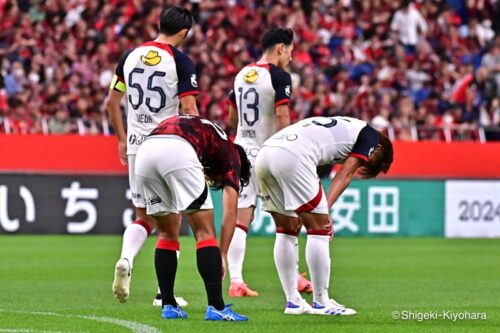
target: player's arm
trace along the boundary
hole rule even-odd
[[[239,120],[235,93],[233,88],[230,92],[228,99],[229,105],[229,124],[233,130],[237,130],[238,122]]]
[[[233,186],[227,185],[223,187],[223,191],[222,195],[223,209],[222,222],[221,233],[220,248],[222,256],[225,258],[227,254],[229,246],[231,242],[236,224],[237,210],[238,194],[236,190]]]
[[[367,125],[361,130],[349,156],[344,163],[333,179],[328,192],[327,197],[328,208],[330,209],[338,198],[340,196],[350,183],[356,171],[363,163],[367,161],[369,157],[377,145],[379,140],[379,133],[371,127]]]
[[[239,121],[237,109],[232,105],[230,105],[229,108],[229,122],[232,129],[234,130],[237,128],[238,122]]]
[[[178,78],[178,90],[180,105],[179,114],[184,115],[193,115],[198,116],[199,114],[196,101],[196,97],[199,93],[196,74],[195,66],[189,57],[173,47],[173,52],[175,61]]]
[[[119,156],[120,160],[123,165],[127,165],[127,157],[126,153],[127,147],[127,141],[125,127],[123,121],[122,113],[120,107],[120,103],[121,99],[124,94],[115,90],[110,89],[108,98],[106,110],[111,124],[114,129],[116,136],[118,140]]]
[[[290,109],[288,104],[284,104],[277,106],[275,109],[276,123],[276,127],[277,131],[278,131],[290,125],[291,122],[290,117]]]
[[[290,109],[291,83],[291,78],[290,74],[280,69],[272,68],[271,77],[273,87],[275,90],[275,104],[276,130],[278,131],[290,125]]]
[[[118,141],[119,157],[122,164],[126,166],[128,162],[126,153],[127,147],[127,136],[120,106],[120,102],[126,91],[126,86],[123,78],[124,76],[123,68],[125,60],[130,51],[124,54],[117,66],[116,71],[110,86],[106,108],[107,113],[111,124],[114,129]]]
[[[328,210],[330,211],[331,208],[338,198],[349,185],[356,171],[361,165],[362,161],[357,157],[351,156],[346,159],[344,163],[340,169],[333,178],[329,189],[327,195]]]
[[[222,258],[223,268],[223,278],[225,277],[226,269],[226,262],[228,250],[233,236],[236,224],[237,218],[237,210],[238,194],[235,188],[227,185],[223,187],[222,201],[223,203],[223,212],[221,229],[220,248]]]
[[[195,95],[188,95],[180,98],[180,102],[181,106],[179,112],[179,114],[184,115],[193,115],[198,116],[199,114],[197,106],[196,99]]]

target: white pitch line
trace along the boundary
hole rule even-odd
[[[101,317],[90,315],[77,315],[63,314],[48,312],[34,312],[26,311],[4,310],[0,309],[0,312],[20,313],[25,314],[37,315],[48,316],[57,316],[65,318],[75,318],[101,322],[113,324],[120,326],[125,327],[131,330],[135,333],[162,333],[157,328],[144,324],[132,321],[125,320],[117,318],[109,317]],[[0,332],[20,332],[32,333],[36,332],[51,333],[63,333],[61,332],[35,331],[31,330],[6,331],[0,330]]]
[[[10,329],[6,328],[4,329],[0,328],[0,332],[13,333],[82,333],[80,332],[75,332],[63,331],[65,332],[57,331],[50,331],[40,330],[22,329]]]

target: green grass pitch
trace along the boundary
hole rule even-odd
[[[244,276],[247,282],[261,294],[259,298],[231,299],[227,296],[228,280],[224,281],[225,303],[234,303],[234,309],[251,317],[248,323],[224,322],[210,323],[203,320],[206,301],[203,285],[195,265],[194,241],[186,236],[181,241],[181,255],[176,283],[176,293],[188,300],[189,305],[186,309],[189,318],[185,320],[161,320],[159,308],[151,307],[156,288],[153,260],[154,238],[149,238],[147,245],[136,259],[129,303],[120,305],[114,298],[111,291],[114,265],[118,257],[122,238],[117,236],[0,236],[0,332],[243,332],[273,332],[288,333],[321,332],[441,332],[445,331],[464,332],[500,331],[500,240],[475,240],[364,238],[337,238],[332,245],[332,268],[331,295],[339,301],[356,309],[359,315],[351,317],[304,316],[287,316],[282,313],[285,301],[274,266],[272,252],[274,238],[249,237]],[[422,321],[414,320],[395,320],[390,317],[393,311],[419,313],[442,313],[447,310],[456,313],[486,313],[486,320],[459,320],[455,322],[446,318]],[[304,256],[305,236],[300,239],[302,272],[306,269]]]

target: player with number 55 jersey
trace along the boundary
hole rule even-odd
[[[179,114],[198,115],[195,96],[198,92],[195,68],[192,61],[184,54],[177,49],[185,40],[194,20],[190,12],[186,9],[175,7],[163,9],[160,15],[159,35],[155,40],[141,44],[125,52],[118,63],[114,77],[110,87],[107,110],[119,143],[119,154],[121,162],[129,167],[129,180],[132,199],[135,209],[136,219],[124,232],[121,256],[115,267],[115,278],[113,284],[113,291],[117,299],[121,302],[127,301],[129,294],[129,286],[134,258],[155,226],[155,221],[146,214],[144,195],[136,183],[135,166],[136,154],[143,141],[161,121]],[[124,95],[127,101],[127,123],[125,128],[119,103]]]

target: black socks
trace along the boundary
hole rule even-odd
[[[155,265],[158,282],[159,287],[161,291],[162,302],[162,306],[169,304],[177,308],[177,303],[174,296],[174,286],[175,278],[177,267],[177,255],[175,250],[168,250],[156,248],[155,255]]]
[[[222,259],[219,247],[211,246],[209,247],[202,247],[197,249],[197,264],[199,272],[204,281],[208,300],[208,304],[219,310],[223,310],[225,306],[222,295]]]

